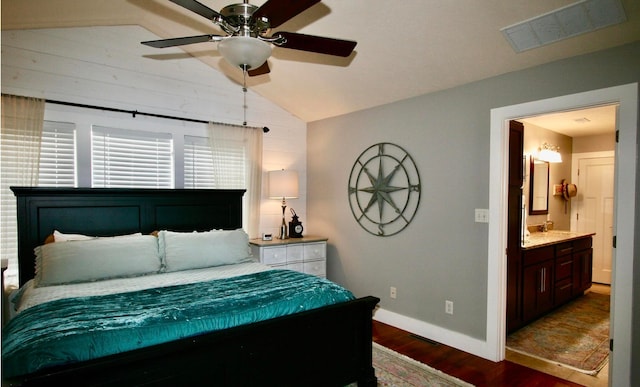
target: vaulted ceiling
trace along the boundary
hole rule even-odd
[[[358,41],[355,51],[348,59],[275,47],[268,61],[271,70],[269,74],[248,78],[249,88],[307,122],[352,112],[448,88],[561,59],[633,42],[640,39],[640,3],[636,0],[621,0],[628,21],[582,35],[519,53],[515,52],[501,32],[503,28],[571,4],[574,0],[461,0],[455,1],[425,0],[324,0],[282,25],[278,30],[324,36]],[[205,34],[223,34],[220,29],[205,19],[167,0],[66,0],[50,1],[28,0],[3,0],[2,5],[2,30],[99,26],[140,25],[153,33],[158,39]],[[215,43],[201,43],[158,51],[159,55],[183,54],[183,60],[199,60],[242,84],[242,72],[228,65],[217,52]],[[215,11],[235,1],[219,0],[199,0]],[[262,5],[266,0],[253,0],[251,4]],[[131,36],[132,40],[141,41],[137,36]]]

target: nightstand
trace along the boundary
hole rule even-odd
[[[260,262],[275,268],[280,268],[293,270],[315,275],[321,277],[326,277],[326,246],[328,238],[313,236],[305,236],[301,238],[277,239],[270,241],[264,241],[261,239],[251,239],[250,242],[253,256],[259,259]]]

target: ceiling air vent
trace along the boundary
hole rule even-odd
[[[596,30],[626,21],[626,16],[620,0],[582,0],[550,12],[510,26],[500,29],[516,52],[521,52]]]

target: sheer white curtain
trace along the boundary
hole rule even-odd
[[[16,200],[10,188],[12,186],[38,186],[39,157],[44,117],[45,101],[41,99],[8,95],[2,95],[1,103],[0,154],[0,257],[8,259],[8,266],[5,276],[5,286],[14,286],[18,285]]]
[[[208,127],[213,159],[215,188],[220,189],[247,189],[244,198],[243,225],[250,238],[256,238],[259,233],[259,217],[261,193],[262,161],[262,146],[263,134],[262,130],[254,128],[225,125],[210,123]]]

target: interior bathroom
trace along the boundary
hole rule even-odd
[[[521,249],[515,273],[518,277],[514,291],[518,304],[516,317],[507,317],[507,325],[512,327],[507,338],[507,359],[585,385],[606,386],[608,377],[609,298],[611,279],[611,242],[613,235],[614,182],[616,111],[615,104],[571,112],[551,113],[547,116],[518,119],[524,126],[522,163],[523,173],[521,220]],[[550,337],[549,343],[559,342],[551,321],[559,321],[560,326],[565,326],[564,311],[573,315],[571,331],[576,335],[593,338],[588,344],[567,334],[569,342],[545,347],[538,341],[528,342],[530,338]],[[590,356],[585,356],[579,346],[571,347],[572,340],[592,349]],[[560,134],[561,120],[573,128]],[[598,315],[584,305],[596,308]],[[558,363],[567,367],[557,367]]]

